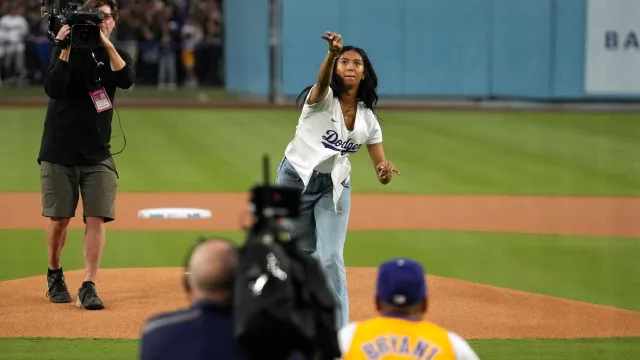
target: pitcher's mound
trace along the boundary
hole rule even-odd
[[[139,338],[144,321],[151,315],[187,306],[186,299],[180,285],[181,268],[141,268],[137,269],[100,269],[97,285],[98,294],[105,301],[105,309],[98,311],[89,311],[75,307],[77,292],[83,277],[83,271],[67,271],[65,275],[73,300],[71,304],[52,304],[46,296],[46,279],[44,275],[0,283],[0,297],[3,301],[0,311],[0,337],[85,337],[108,338]],[[430,319],[468,338],[561,337],[603,337],[640,335],[640,313],[542,296],[433,276],[428,278],[432,295]],[[350,268],[348,272],[351,313],[352,320],[359,320],[374,315],[373,299],[376,270],[367,268]]]

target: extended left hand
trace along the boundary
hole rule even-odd
[[[393,163],[387,160],[386,160],[376,166],[376,171],[380,182],[384,183],[388,183],[391,179],[392,173],[394,172],[398,174],[399,175],[401,175],[400,171],[395,167]]]

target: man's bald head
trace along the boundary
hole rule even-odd
[[[198,293],[207,294],[231,293],[233,288],[234,278],[237,266],[238,258],[236,247],[226,239],[212,238],[204,240],[196,246],[191,256],[188,264],[189,282],[192,289]]]

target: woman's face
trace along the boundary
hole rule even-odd
[[[340,77],[347,88],[357,87],[361,80],[364,79],[364,62],[361,56],[354,50],[350,50],[345,52],[337,59],[336,72]]]

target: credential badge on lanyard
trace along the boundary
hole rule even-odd
[[[92,99],[98,113],[111,109],[112,105],[104,87],[103,87],[95,91],[89,93]]]
[[[95,107],[98,113],[108,110],[112,108],[112,104],[104,87],[102,87],[97,90],[90,92],[91,97]],[[93,51],[91,53],[95,62],[96,62],[97,68],[104,66],[104,63],[97,61],[97,60]],[[98,83],[100,80],[98,77]]]

